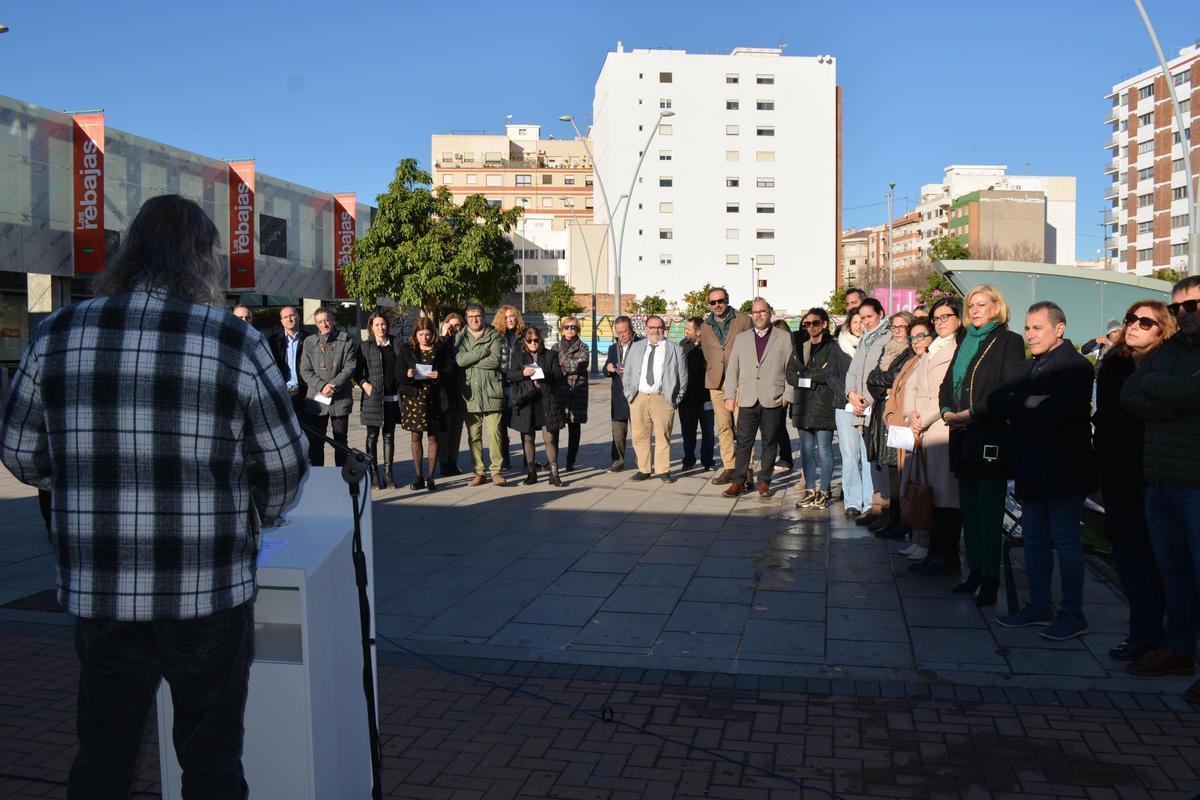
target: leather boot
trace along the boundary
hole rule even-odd
[[[378,429],[368,429],[365,445],[367,454],[369,456],[371,464],[371,477],[372,487],[377,490],[382,490],[384,487],[383,479],[378,468]]]
[[[383,480],[387,486],[394,488],[398,488],[394,473],[394,434],[389,434],[385,433],[383,437]]]
[[[977,571],[971,570],[966,578],[951,589],[954,593],[973,594],[977,588],[979,588],[982,582],[982,578]]]
[[[983,578],[975,601],[976,607],[982,607],[995,605],[997,601],[999,582],[999,578]]]
[[[527,466],[527,476],[523,483],[526,485],[532,485],[537,483],[537,472],[535,466],[529,465],[531,466]]]

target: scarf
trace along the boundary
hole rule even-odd
[[[714,334],[722,347],[724,347],[728,333],[733,320],[736,316],[736,312],[731,308],[725,321],[719,321],[711,311],[707,316],[706,322],[713,328]]]
[[[936,338],[933,343],[930,344],[926,352],[931,355],[935,354],[942,349],[953,344],[956,338],[954,334],[948,336]]]
[[[887,371],[898,357],[903,353],[909,349],[907,342],[898,342],[892,339],[885,346],[878,366],[882,370]]]
[[[861,340],[861,336],[857,336],[852,333],[848,325],[843,327],[841,332],[838,337],[838,344],[841,350],[852,359]]]
[[[954,395],[955,400],[961,396],[961,390],[971,363],[979,351],[982,343],[987,336],[999,327],[1001,323],[995,319],[980,327],[968,324],[966,328],[966,333],[956,352],[952,367],[952,376]]]

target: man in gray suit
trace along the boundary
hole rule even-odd
[[[337,327],[331,311],[321,306],[313,315],[318,334],[304,338],[299,370],[301,378],[308,387],[306,409],[316,429],[324,434],[331,425],[333,439],[345,445],[348,437],[348,423],[353,403],[351,380],[357,365],[358,343]],[[324,466],[325,442],[310,435],[309,457],[312,466]],[[340,450],[335,450],[334,459],[336,466],[343,466],[346,455]]]
[[[736,397],[726,397],[726,408],[732,413],[736,402],[739,411],[735,432],[735,479],[723,493],[727,497],[736,497],[747,491],[746,480],[756,435],[762,434],[762,458],[758,474],[757,489],[760,497],[770,496],[769,482],[772,475],[787,407],[792,400],[792,392],[786,381],[786,368],[793,351],[792,336],[771,325],[772,307],[762,298],[753,301],[751,311],[752,329],[737,335],[726,369],[724,384],[727,392],[736,386]]]
[[[663,318],[651,315],[646,322],[646,338],[634,342],[629,349],[622,378],[622,389],[630,407],[632,438],[638,470],[631,480],[642,481],[654,476],[668,483],[675,481],[670,474],[670,442],[676,409],[687,386],[687,364],[679,345],[665,338],[666,328]],[[652,438],[656,441],[652,460]]]

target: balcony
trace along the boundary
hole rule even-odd
[[[1119,170],[1119,166],[1115,157],[1110,163],[1104,170],[1104,174],[1116,174]]]
[[[1109,125],[1116,124],[1119,119],[1119,110],[1117,107],[1113,107],[1110,111],[1110,113],[1105,120],[1103,124]]]
[[[1119,183],[1114,182],[1106,190],[1104,196],[1104,200],[1112,200],[1118,198],[1119,194]]]
[[[563,163],[556,160],[553,164],[545,157],[540,156],[532,159],[512,159],[486,158],[481,161],[469,160],[435,161],[435,169],[522,169],[592,171],[590,164],[583,162],[569,163]]]
[[[1114,149],[1119,147],[1119,133],[1113,133],[1108,140],[1105,145],[1104,145],[1106,149],[1110,148],[1114,148]]]

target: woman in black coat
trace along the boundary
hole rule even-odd
[[[524,330],[523,346],[512,354],[508,368],[504,375],[512,408],[510,427],[521,433],[527,469],[526,485],[536,484],[535,433],[541,429],[550,472],[549,483],[553,486],[564,486],[559,474],[557,456],[557,432],[563,427],[564,417],[560,405],[558,387],[565,379],[560,366],[557,354],[546,349],[540,331],[535,327],[529,327]]]
[[[1145,481],[1143,471],[1144,421],[1126,412],[1121,406],[1120,395],[1125,381],[1146,358],[1175,332],[1176,322],[1162,302],[1141,300],[1129,309],[1120,336],[1100,362],[1097,376],[1093,442],[1105,515],[1104,534],[1111,544],[1115,565],[1129,604],[1129,631],[1125,640],[1110,651],[1109,655],[1117,661],[1132,661],[1163,644],[1164,594],[1145,518]]]
[[[870,419],[865,427],[864,434],[868,460],[887,470],[889,493],[886,513],[868,527],[873,533],[893,539],[902,539],[908,534],[900,523],[900,495],[899,462],[896,449],[887,446],[888,426],[886,419],[886,402],[903,369],[914,355],[908,336],[914,317],[908,312],[899,312],[888,319],[892,337],[885,347],[879,365],[868,373],[866,384],[872,400]]]
[[[794,401],[791,407],[791,418],[799,433],[799,448],[805,488],[796,506],[802,508],[826,509],[829,505],[833,464],[833,433],[836,428],[834,413],[834,390],[830,383],[831,373],[837,369],[839,349],[828,329],[829,317],[823,308],[813,307],[802,318],[803,337],[797,339],[786,373],[787,383],[794,388]],[[820,483],[818,489],[817,476],[818,464],[820,471]]]
[[[398,406],[400,343],[390,335],[390,322],[382,312],[374,312],[368,320],[369,338],[361,343],[354,379],[362,391],[360,399],[360,419],[366,430],[366,451],[372,462],[371,478],[374,488],[396,487],[393,473],[394,451],[394,433],[399,414]],[[378,440],[382,429],[383,436],[384,466],[380,469],[378,459]]]
[[[435,491],[436,487],[434,479],[434,468],[438,461],[438,433],[445,429],[445,415],[449,408],[449,396],[446,391],[446,384],[454,377],[447,367],[447,357],[453,357],[452,349],[439,342],[433,318],[421,317],[416,322],[409,342],[401,351],[400,374],[400,390],[402,397],[400,413],[401,426],[411,433],[412,454],[416,479],[409,489]],[[423,437],[428,439],[428,478],[425,477],[426,454],[423,447]]]
[[[988,413],[988,397],[1011,377],[1015,368],[1024,360],[1024,339],[1008,329],[1009,309],[997,289],[987,284],[975,287],[965,295],[968,323],[939,391],[942,419],[950,429],[950,466],[959,481],[961,513],[969,573],[952,591],[977,595],[977,606],[995,605],[998,590],[1007,481],[1013,476],[1012,446],[1006,421]]]

